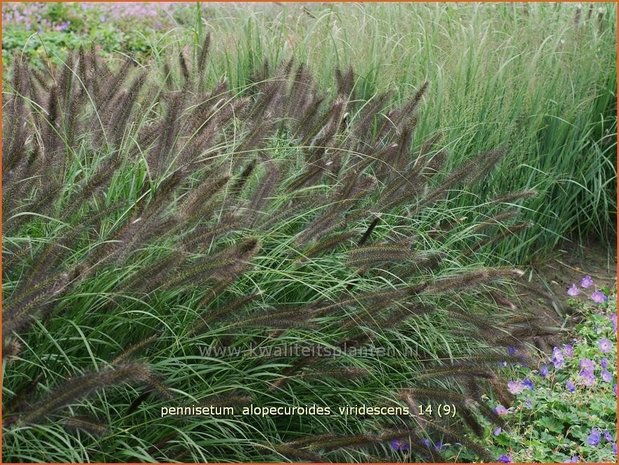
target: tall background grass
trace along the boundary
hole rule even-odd
[[[614,243],[616,216],[616,9],[614,3],[578,4],[378,4],[286,4],[185,4],[139,7],[51,4],[37,11],[39,27],[13,13],[23,6],[3,5],[5,20],[3,50],[5,61],[10,61],[10,53],[21,50],[39,59],[54,59],[68,50],[93,41],[118,58],[127,53],[153,55],[160,61],[173,54],[172,50],[198,42],[207,31],[213,33],[213,52],[208,74],[213,83],[225,76],[235,87],[247,84],[266,56],[272,65],[292,57],[311,66],[320,85],[333,86],[332,69],[351,65],[357,73],[356,96],[367,99],[382,91],[392,91],[396,98],[406,95],[426,79],[432,86],[416,134],[417,141],[440,129],[456,161],[499,144],[509,146],[510,155],[497,174],[492,189],[535,188],[542,194],[530,205],[529,219],[534,225],[522,236],[507,242],[497,251],[502,258],[523,262],[552,250],[565,239],[591,236]]]
[[[382,91],[393,91],[396,97],[405,96],[426,79],[432,86],[416,132],[418,142],[439,129],[446,135],[444,141],[457,162],[485,149],[501,145],[509,146],[510,154],[492,181],[479,188],[506,191],[527,188],[537,189],[541,195],[529,204],[532,226],[524,235],[504,243],[496,253],[509,260],[524,262],[541,253],[549,252],[566,238],[584,238],[590,235],[614,243],[616,218],[616,13],[614,4],[519,4],[469,5],[397,3],[393,4],[249,5],[227,7],[202,5],[186,10],[181,22],[197,36],[207,30],[213,33],[216,58],[210,64],[213,81],[225,74],[233,83],[244,85],[265,55],[273,64],[292,56],[310,65],[323,85],[332,85],[332,68],[352,66],[359,76],[355,87],[359,98],[370,98]]]

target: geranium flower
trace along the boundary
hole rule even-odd
[[[549,369],[547,365],[544,364],[540,366],[539,372],[542,377],[546,378],[549,374]]]
[[[587,275],[581,279],[580,286],[583,288],[588,288],[594,284],[592,279],[591,276]]]
[[[516,348],[512,346],[508,346],[507,351],[509,356],[515,356],[517,352],[517,350]]]
[[[602,291],[598,290],[597,290],[592,293],[591,298],[595,303],[601,304],[607,301],[607,297]]]
[[[604,436],[605,440],[609,442],[613,442],[614,439],[608,430],[604,431]]]
[[[500,427],[496,427],[493,432],[493,435],[496,436],[500,435],[502,431],[502,428]]]
[[[611,351],[613,346],[611,342],[606,338],[601,338],[598,344],[601,352],[606,353],[610,352]]]
[[[600,362],[600,364],[603,369],[607,369],[608,367],[608,360],[607,358],[603,358]]]
[[[601,375],[603,381],[609,383],[611,382],[613,378],[612,373],[611,373],[607,370],[603,370],[602,374]]]
[[[510,412],[505,407],[499,404],[496,408],[495,406],[495,413],[496,413],[500,416],[506,415]]]
[[[599,445],[601,438],[601,433],[599,429],[597,428],[593,428],[590,434],[587,439],[587,443],[592,446],[596,446]]]
[[[562,348],[563,354],[569,358],[571,358],[573,355],[573,346],[570,344],[564,344]]]
[[[615,314],[611,314],[609,318],[611,322],[613,329],[614,332],[616,332],[617,319],[617,315]]]
[[[578,296],[580,293],[580,291],[578,287],[574,284],[573,284],[568,288],[567,293],[568,295],[574,297]]]
[[[504,455],[499,456],[497,460],[498,462],[503,463],[511,463],[511,456],[507,454],[502,454]]]
[[[576,388],[574,384],[571,380],[568,380],[566,383],[566,389],[571,393],[575,392]]]
[[[533,382],[528,378],[525,378],[522,383],[524,387],[530,390],[534,390],[535,387]]]
[[[555,369],[559,369],[563,367],[564,363],[564,357],[560,348],[556,347],[553,348],[552,358],[552,362],[555,368]]]
[[[507,385],[508,387],[508,391],[513,394],[516,395],[521,393],[525,388],[524,384],[522,382],[518,381],[509,381]]]
[[[410,449],[410,445],[406,441],[400,440],[392,440],[391,439],[390,444],[393,450],[400,451],[405,451]]]
[[[581,359],[579,365],[581,372],[585,371],[586,372],[593,372],[595,368],[595,364],[592,360],[588,359]]]

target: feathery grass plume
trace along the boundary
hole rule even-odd
[[[279,185],[279,181],[281,177],[281,173],[275,162],[264,156],[262,162],[265,167],[265,174],[263,178],[252,195],[252,199],[249,208],[250,214],[252,218],[251,222],[252,226],[259,218],[265,214],[265,209]]]
[[[280,444],[275,446],[274,445],[274,450],[284,456],[290,458],[319,463],[328,463],[325,459],[318,454],[317,453],[285,444]]]
[[[175,276],[167,280],[164,284],[164,288],[168,289],[185,285],[196,286],[201,284],[210,279],[217,281],[225,281],[228,279],[233,279],[245,270],[250,264],[250,260],[257,254],[260,249],[260,243],[258,239],[254,238],[248,238],[237,245],[227,248],[214,255],[210,256],[205,259],[199,260],[194,263],[187,264],[177,271]]]
[[[405,239],[405,241],[377,244],[369,246],[360,247],[349,252],[346,261],[347,265],[353,267],[375,265],[383,262],[398,261],[404,261],[413,260],[414,254],[411,249],[411,241]]]
[[[52,390],[48,396],[41,400],[30,409],[22,413],[18,420],[18,424],[25,424],[40,423],[48,420],[56,411],[73,403],[102,389],[127,383],[138,382],[153,386],[163,396],[170,398],[169,393],[146,365],[133,362],[104,369],[98,372],[72,378]]]
[[[333,234],[317,242],[313,245],[309,246],[297,260],[301,263],[305,262],[309,259],[347,242],[358,234],[352,230],[347,232]]]
[[[93,417],[81,415],[70,417],[64,420],[64,427],[71,431],[84,431],[96,437],[103,436],[107,431],[107,426],[97,419]]]
[[[443,278],[436,280],[424,289],[423,293],[433,294],[457,290],[464,288],[468,288],[501,279],[518,278],[523,276],[524,272],[520,270],[512,268],[481,268],[472,271]]]
[[[207,90],[209,34],[197,49],[161,66],[167,82],[157,78],[162,72],[150,63],[136,71],[131,57],[114,67],[94,51],[81,50],[60,68],[41,73],[16,63],[14,84],[7,91],[3,187],[4,255],[11,257],[12,269],[5,272],[4,353],[22,337],[29,350],[19,358],[36,356],[39,342],[61,330],[71,364],[78,353],[64,329],[101,322],[113,347],[124,347],[108,368],[82,377],[53,379],[54,388],[36,403],[19,405],[22,374],[15,362],[7,369],[8,391],[15,393],[18,424],[37,423],[61,416],[61,409],[104,389],[138,381],[148,387],[130,404],[129,414],[153,394],[170,395],[167,389],[145,364],[129,361],[142,350],[166,367],[177,355],[206,382],[182,384],[179,388],[201,403],[210,401],[213,390],[228,392],[215,363],[203,369],[190,366],[201,357],[189,356],[191,346],[212,341],[235,348],[246,339],[285,342],[309,329],[332,340],[315,339],[314,344],[342,348],[366,346],[411,324],[493,354],[513,338],[534,338],[552,331],[528,315],[509,321],[515,310],[507,305],[490,318],[484,311],[501,303],[491,297],[487,284],[510,280],[519,273],[509,269],[481,268],[457,250],[447,254],[442,245],[456,241],[469,224],[455,224],[428,245],[423,228],[441,220],[427,207],[449,197],[453,187],[476,181],[500,160],[503,150],[488,151],[454,169],[447,169],[445,150],[438,146],[439,132],[417,146],[413,137],[427,83],[402,105],[383,117],[392,93],[379,94],[369,101],[355,100],[355,77],[352,70],[336,72],[335,96],[330,97],[315,83],[307,66],[288,61],[258,70],[247,89],[230,88],[224,79]],[[418,444],[424,431],[441,435],[465,425],[478,433],[480,415],[492,418],[480,398],[496,384],[485,360],[436,367],[433,371],[411,370],[410,389],[433,391],[436,399],[457,399],[463,415],[448,422],[411,417],[388,421],[355,421],[354,430],[334,421],[329,432],[290,427],[290,437],[309,436],[279,447],[265,430],[267,453],[317,460],[319,450],[339,458],[337,450],[346,447],[381,452],[387,438],[409,438],[415,456],[434,459],[440,455]],[[241,359],[229,365],[234,375],[247,376],[249,392],[294,396],[299,385],[310,391],[329,376],[341,382],[364,374],[373,383],[377,367],[369,360],[362,368],[323,366],[319,357],[277,357],[252,358],[251,368]],[[174,345],[160,348],[161,328],[141,330],[131,340],[116,340],[117,298],[123,298],[121,321],[126,311],[140,328],[152,316],[176,336]],[[498,208],[529,196],[526,191],[502,196],[481,204],[474,217],[501,224],[509,218]],[[157,447],[167,459],[174,456],[177,441],[162,439]],[[455,298],[476,302],[465,313],[445,306]],[[346,265],[370,267],[384,261],[394,263],[365,274],[352,272]],[[396,392],[404,386],[387,380],[384,385]],[[89,355],[95,358],[99,340],[89,346]],[[428,356],[431,349],[420,343],[416,350]],[[218,447],[206,458],[228,453]],[[449,315],[439,327],[433,319]],[[236,422],[240,432],[251,424]]]

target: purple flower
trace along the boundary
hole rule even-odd
[[[598,290],[597,290],[592,293],[591,298],[595,303],[601,304],[607,301],[607,297],[602,291]]]
[[[494,429],[493,434],[495,436],[497,436],[501,434],[502,430],[502,428],[500,427],[498,427]]]
[[[530,398],[524,401],[524,404],[523,404],[525,408],[529,409],[529,410],[533,408],[532,401]]]
[[[604,435],[605,440],[608,442],[613,442],[614,438],[612,436],[609,431],[605,430],[603,435]]]
[[[400,451],[410,450],[410,446],[406,441],[400,440],[392,440],[391,439],[390,444],[393,450]]]
[[[593,372],[595,368],[595,364],[592,360],[588,359],[581,359],[579,365],[582,373],[582,371],[589,372]]]
[[[518,381],[509,381],[507,384],[509,392],[515,395],[520,394],[525,388],[524,384],[522,382]]]
[[[534,384],[529,378],[525,378],[522,383],[525,388],[530,390],[534,390],[535,388]]]
[[[607,370],[603,370],[601,376],[603,381],[609,383],[611,382],[613,378],[612,373],[611,373]]]
[[[595,384],[595,376],[593,372],[581,372],[580,377],[581,383],[585,386],[590,387]]]
[[[568,288],[567,293],[568,295],[574,297],[579,295],[580,294],[580,290],[578,288],[575,284],[573,284]]]
[[[503,463],[511,463],[511,459],[510,455],[506,454],[502,454],[504,455],[499,456],[497,460],[498,462]]]
[[[499,404],[495,409],[495,413],[496,413],[500,416],[506,415],[510,412],[505,407]]]
[[[511,346],[510,345],[507,349],[508,355],[513,356],[515,356],[517,352],[517,349],[515,347]]]
[[[613,328],[613,331],[616,332],[617,330],[616,325],[617,327],[617,314],[611,314],[609,317],[610,320]]]
[[[555,368],[555,369],[559,369],[563,367],[564,363],[564,357],[559,347],[554,347],[553,349],[552,358],[552,362]]]
[[[603,338],[599,341],[598,345],[601,352],[606,353],[607,353],[611,351],[613,346],[611,342],[607,338]]]
[[[587,439],[587,443],[592,446],[596,446],[599,445],[601,438],[601,434],[599,429],[597,428],[593,428],[590,434]]]
[[[617,455],[617,444],[615,443],[613,443],[612,447],[612,451],[614,455]]]
[[[562,346],[563,352],[563,353],[566,357],[570,358],[573,357],[573,346],[570,344],[566,344]]]
[[[603,369],[607,369],[608,367],[608,360],[607,358],[603,358],[600,362],[600,364]]]
[[[436,451],[440,451],[443,447],[443,445],[442,441],[438,440],[434,445],[434,447]]]
[[[541,377],[546,378],[549,374],[549,369],[547,365],[544,364],[540,366],[539,371]]]
[[[575,392],[576,388],[574,384],[571,380],[568,380],[566,383],[566,389],[571,393]]]
[[[425,438],[421,440],[421,443],[425,446],[429,448],[431,445],[431,441],[427,438]]]
[[[585,289],[588,288],[593,285],[593,279],[588,274],[581,279],[580,286]]]

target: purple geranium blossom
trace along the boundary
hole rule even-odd
[[[498,462],[503,463],[511,463],[511,456],[507,454],[502,454],[504,455],[499,456],[497,460]]]
[[[540,376],[544,377],[545,379],[549,374],[549,369],[547,365],[543,364],[542,364],[539,369]]]
[[[617,455],[617,444],[615,443],[613,443],[612,447],[612,451],[614,455]]]
[[[575,284],[573,284],[568,288],[567,293],[568,295],[574,297],[578,296],[580,294],[580,290],[578,288]]]
[[[581,374],[584,370],[584,372],[593,372],[595,368],[595,362],[589,359],[581,359],[579,364],[580,370],[581,368]]]
[[[593,372],[585,371],[581,371],[580,376],[580,382],[585,386],[589,387],[595,384],[595,375]]]
[[[591,298],[595,303],[601,304],[607,301],[607,297],[602,291],[598,290],[597,290],[592,293]]]
[[[495,409],[495,413],[496,413],[500,416],[506,415],[510,412],[505,407],[499,404]]]
[[[508,387],[508,391],[512,394],[516,395],[521,393],[525,388],[524,384],[522,382],[518,381],[509,381],[507,385]]]
[[[564,344],[562,348],[563,352],[564,355],[568,358],[574,357],[573,356],[573,352],[574,350],[572,345],[570,344]]]
[[[613,378],[612,373],[611,373],[607,370],[603,370],[601,376],[603,381],[609,383],[611,382]]]
[[[612,436],[609,431],[605,430],[603,434],[606,441],[609,442],[613,442],[614,438]]]
[[[423,438],[421,441],[421,443],[425,446],[429,448],[431,445],[431,441],[427,438]]]
[[[600,362],[600,364],[603,369],[607,369],[608,367],[608,360],[607,358],[603,358]]]
[[[517,352],[517,349],[515,347],[511,346],[510,345],[507,349],[508,355],[511,356],[515,356]]]
[[[552,358],[552,362],[555,368],[555,369],[559,369],[563,367],[564,363],[564,357],[562,352],[560,348],[556,347],[553,348]]]
[[[609,318],[611,322],[613,329],[614,332],[618,331],[617,330],[616,326],[617,324],[617,315],[615,314],[611,314]]]
[[[592,446],[596,446],[599,445],[601,438],[601,433],[599,429],[597,428],[593,428],[590,434],[587,439],[587,443]]]
[[[443,447],[443,442],[439,440],[434,445],[435,450],[440,452]]]
[[[593,279],[588,274],[581,279],[580,286],[585,289],[591,287],[593,284]]]
[[[410,450],[410,446],[406,441],[400,440],[392,440],[391,439],[390,444],[393,450],[400,451]]]
[[[612,345],[611,341],[606,338],[601,338],[598,344],[598,345],[601,352],[606,353],[610,352],[612,349],[613,345]]]
[[[570,391],[571,393],[575,392],[576,388],[574,384],[571,380],[568,380],[566,383],[566,389],[567,389],[569,393]]]
[[[502,431],[502,428],[500,427],[496,427],[493,432],[493,435],[496,436],[500,435]]]
[[[528,389],[530,390],[534,390],[535,388],[534,384],[529,378],[525,378],[522,382],[523,386]]]

